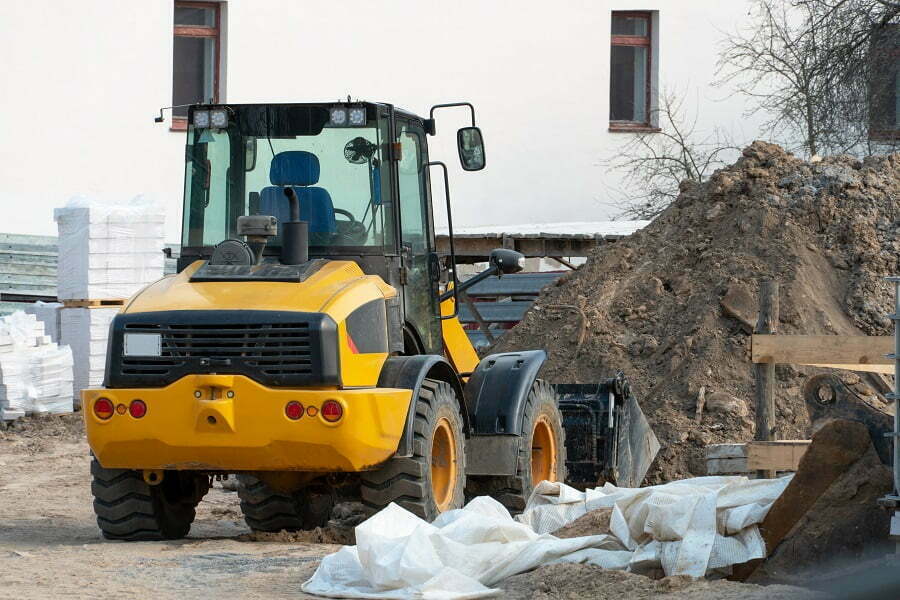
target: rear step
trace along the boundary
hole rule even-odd
[[[608,481],[622,487],[639,487],[660,448],[659,443],[623,374],[600,383],[584,384],[557,384],[553,386],[559,396],[559,405],[566,433],[568,483],[579,488],[595,487]]]

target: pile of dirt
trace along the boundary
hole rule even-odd
[[[540,567],[533,571],[511,577],[498,585],[505,591],[503,597],[512,600],[553,600],[590,598],[600,600],[642,600],[646,599],[677,600],[811,600],[828,597],[805,589],[779,585],[763,586],[720,580],[695,580],[686,576],[677,576],[654,580],[644,576],[620,571],[605,570],[591,565],[562,563]]]
[[[546,289],[522,322],[500,340],[495,351],[533,348],[537,339],[550,355],[542,376],[552,382],[593,382],[621,370],[627,375],[663,447],[648,477],[650,484],[706,473],[703,448],[709,444],[752,440],[754,428],[749,334],[756,317],[758,279],[773,278],[781,283],[779,332],[785,334],[889,335],[894,291],[883,278],[900,272],[900,154],[858,160],[839,156],[811,164],[799,159],[775,145],[755,141],[735,164],[719,171],[703,184],[683,183],[679,198],[646,228],[618,242],[599,247],[582,267]],[[805,379],[822,369],[777,366],[777,434],[780,439],[808,439],[811,425],[801,391]],[[872,378],[844,372],[845,383],[857,394],[881,403]],[[700,398],[706,401],[701,416],[696,415]]]
[[[610,524],[613,508],[600,508],[588,512],[577,519],[552,533],[555,537],[565,539],[595,535],[606,534],[610,532]]]
[[[312,543],[351,545],[356,545],[355,528],[373,514],[373,510],[358,502],[343,502],[335,505],[333,509],[329,520],[325,527],[317,527],[312,530],[304,530],[291,532],[285,531],[271,533],[263,532],[255,532],[239,536],[238,540],[251,542]]]
[[[0,441],[14,441],[25,447],[26,451],[32,454],[38,452],[54,442],[79,442],[85,438],[83,415],[79,413],[61,415],[38,415],[22,418],[5,423],[0,422]]]

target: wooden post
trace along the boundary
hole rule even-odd
[[[755,439],[759,441],[775,441],[775,404],[774,400],[775,366],[774,361],[763,363],[754,364],[755,374],[755,396],[756,430]],[[754,333],[759,334],[776,334],[779,317],[779,285],[777,281],[771,280],[760,280],[759,296],[760,304],[758,319]],[[757,472],[758,478],[775,478],[775,470],[761,470]]]

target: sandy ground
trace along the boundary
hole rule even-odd
[[[300,585],[313,573],[321,557],[340,548],[336,545],[287,540],[249,541],[235,493],[224,491],[217,483],[198,507],[198,515],[188,539],[172,542],[109,542],[100,538],[91,504],[88,448],[76,418],[27,423],[17,431],[0,432],[0,599],[86,598],[185,599],[226,598],[314,598],[301,592]],[[520,599],[653,597],[704,600],[783,598],[810,598],[798,589],[779,586],[764,587],[726,582],[654,581],[644,577],[577,565],[559,565],[516,576],[505,583],[506,597]]]
[[[239,541],[236,537],[249,532],[241,517],[236,494],[214,487],[201,504],[189,538],[174,542],[125,543],[101,540],[91,505],[88,449],[85,442],[64,432],[51,438],[9,434],[0,439],[0,598],[183,598],[312,598],[300,592],[300,584],[311,575],[321,557],[338,549],[338,545]]]

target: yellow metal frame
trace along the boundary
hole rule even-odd
[[[137,469],[317,471],[326,472],[359,471],[374,467],[394,454],[402,434],[411,399],[411,390],[387,388],[353,389],[278,389],[268,388],[240,375],[190,375],[160,389],[89,389],[82,392],[86,430],[93,452],[104,467]],[[338,401],[344,409],[343,416],[336,424],[327,422],[318,414],[293,421],[285,415],[285,405],[291,401],[319,408],[328,398]],[[110,398],[116,406],[139,398],[147,404],[147,414],[141,418],[133,418],[127,412],[103,421],[94,415],[93,404],[100,397]]]
[[[83,390],[82,395],[88,442],[103,467],[160,470],[353,472],[372,468],[394,455],[403,432],[412,396],[410,389],[375,388],[388,353],[356,353],[347,338],[346,319],[356,309],[372,300],[394,298],[398,292],[377,276],[366,275],[354,261],[329,261],[304,282],[190,282],[191,275],[203,264],[199,260],[177,275],[166,277],[136,294],[124,308],[124,313],[148,313],[172,310],[279,310],[325,313],[337,323],[342,388],[312,389],[269,388],[241,375],[189,375],[163,388]],[[479,360],[457,318],[441,321],[447,358],[458,372],[472,372]],[[338,401],[345,411],[342,419],[336,423],[325,422],[319,409],[328,398]],[[102,396],[111,399],[117,409],[111,418],[103,421],[92,412],[93,403]],[[285,405],[292,400],[315,409],[294,422],[285,415]],[[131,417],[126,408],[136,398],[146,403],[148,413],[140,419]],[[452,314],[452,300],[441,304],[442,314]]]

